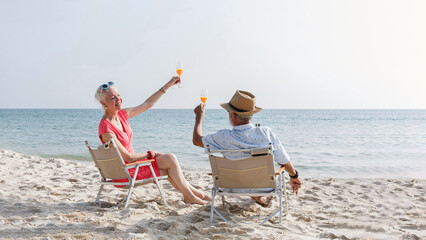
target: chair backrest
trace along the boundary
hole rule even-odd
[[[88,146],[90,153],[95,163],[101,174],[102,178],[109,179],[122,179],[130,177],[127,171],[125,170],[124,165],[125,164],[113,139],[111,141],[101,145],[96,148],[92,148]]]
[[[261,149],[252,149],[250,158],[239,160],[230,160],[226,158],[217,156],[210,154],[209,155],[210,162],[215,185],[215,187],[222,188],[277,188],[275,173],[273,156],[269,148],[263,148]]]

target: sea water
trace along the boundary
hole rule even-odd
[[[415,178],[426,179],[426,110],[269,110],[265,109],[254,116],[252,122],[271,127],[281,140],[293,163],[302,177],[329,177],[350,178],[354,177],[371,178]],[[101,110],[95,109],[0,109],[0,149],[12,150],[21,153],[51,158],[60,158],[85,161],[92,160],[83,141],[88,140],[91,145],[99,146],[98,125],[102,114]],[[135,151],[142,152],[149,150],[174,153],[185,168],[200,170],[209,170],[208,155],[200,148],[192,145],[192,135],[195,118],[192,109],[167,110],[163,109],[151,109],[129,120],[134,133],[133,144]],[[203,135],[225,128],[231,129],[227,112],[221,109],[207,109],[203,123]]]

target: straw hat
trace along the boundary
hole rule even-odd
[[[234,112],[236,113],[249,115],[254,114],[262,110],[262,108],[258,107],[255,106],[256,102],[256,100],[255,96],[251,93],[246,91],[238,90],[237,90],[230,101],[228,103],[224,103],[220,104],[221,107],[230,112]]]

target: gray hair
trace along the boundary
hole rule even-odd
[[[103,86],[99,86],[96,91],[95,94],[95,99],[100,103],[102,108],[101,108],[103,113],[105,113],[106,110],[103,104],[101,104],[101,101],[104,101],[106,96],[105,97],[106,93],[107,88],[106,90],[101,87]],[[114,87],[115,89],[115,86],[111,86],[108,88],[112,88]]]
[[[96,91],[95,94],[95,99],[100,102],[105,100],[105,93],[107,89],[105,90],[101,87],[103,86],[99,86]],[[115,88],[115,86],[111,86],[108,88]]]
[[[244,114],[236,113],[237,118],[239,118],[241,120],[246,121],[250,121],[252,119],[253,115],[254,114]]]

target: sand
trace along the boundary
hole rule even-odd
[[[288,213],[282,225],[276,223],[277,217],[263,226],[257,224],[279,205],[275,199],[270,208],[263,208],[246,197],[227,198],[231,206],[223,208],[219,197],[216,206],[232,221],[227,223],[220,222],[216,216],[213,225],[209,221],[210,206],[185,205],[180,194],[168,182],[162,181],[169,207],[164,206],[154,184],[147,185],[137,188],[127,210],[120,210],[115,205],[125,196],[126,191],[107,186],[102,196],[103,209],[94,204],[98,188],[99,174],[93,164],[61,159],[48,159],[16,153],[11,151],[0,150],[0,239],[321,239],[426,239],[426,227],[425,180],[407,179],[360,179],[308,178],[302,179],[304,184],[298,196],[289,193]],[[206,192],[210,192],[211,181],[206,172],[184,170],[189,183]]]

